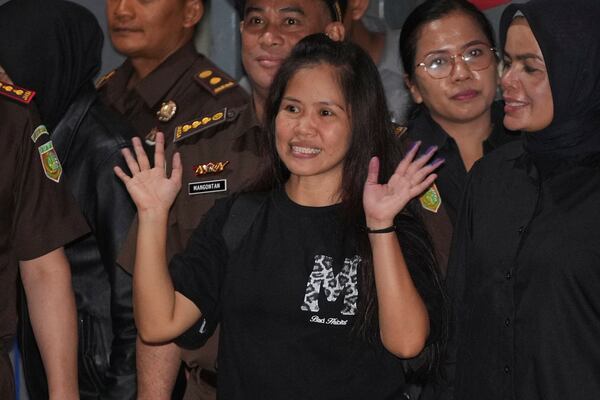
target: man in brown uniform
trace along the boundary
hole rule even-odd
[[[127,118],[143,141],[147,152],[152,156],[155,132],[165,132],[167,158],[174,152],[179,152],[184,166],[183,188],[172,210],[169,224],[168,249],[169,257],[182,250],[193,230],[217,198],[225,196],[242,187],[258,167],[257,143],[258,124],[244,112],[249,97],[234,81],[205,57],[197,53],[192,44],[194,29],[202,15],[204,3],[200,0],[159,0],[148,2],[133,0],[107,0],[107,16],[112,43],[117,50],[128,57],[124,64],[101,79],[98,84],[101,99],[113,109]],[[171,398],[171,393],[182,354],[177,345],[147,346],[138,339],[137,352],[138,378],[138,399]],[[132,273],[135,249],[135,234],[137,223],[133,226],[118,261],[127,270]],[[190,358],[205,360],[200,366],[213,369],[216,345],[208,345],[202,350],[211,354],[205,357],[195,355]],[[161,355],[164,348],[172,350]]]
[[[3,155],[0,159],[0,169],[3,173],[0,183],[0,250],[0,398],[9,400],[15,397],[12,370],[8,356],[16,330],[16,318],[17,272],[20,271],[33,327],[47,374],[50,399],[79,399],[77,383],[77,338],[75,301],[72,289],[69,265],[63,251],[62,246],[86,233],[88,228],[64,185],[59,183],[62,173],[62,168],[46,129],[41,125],[28,105],[34,95],[31,91],[0,81],[0,146],[3,150]]]

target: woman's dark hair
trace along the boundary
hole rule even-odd
[[[444,17],[455,12],[463,13],[473,18],[487,38],[491,47],[495,47],[494,32],[490,22],[480,10],[470,2],[466,0],[427,0],[412,11],[405,21],[401,31],[400,41],[399,45],[402,62],[405,73],[412,79],[415,69],[417,44],[422,26],[426,24]]]
[[[271,86],[265,109],[265,162],[263,172],[250,191],[264,191],[282,187],[291,174],[278,156],[275,140],[275,120],[288,84],[299,70],[323,65],[332,66],[349,110],[351,130],[351,141],[344,163],[341,187],[342,221],[346,221],[345,230],[355,230],[358,238],[357,253],[361,256],[360,283],[358,313],[353,332],[360,338],[372,343],[378,340],[378,312],[370,243],[363,228],[365,224],[362,196],[370,159],[375,155],[380,159],[379,182],[388,182],[402,156],[402,152],[388,113],[384,91],[377,68],[368,54],[354,43],[333,41],[323,34],[315,34],[306,37],[297,44],[289,57],[282,65]],[[413,201],[395,220],[404,254],[419,292],[428,294],[427,298],[444,310],[445,306],[436,261],[430,240]],[[445,332],[445,321],[435,321],[431,319],[431,331]],[[438,364],[434,356],[427,367],[431,370]],[[436,287],[435,294],[431,293],[430,287]]]

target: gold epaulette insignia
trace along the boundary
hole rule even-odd
[[[434,182],[424,194],[419,197],[419,200],[423,208],[433,213],[437,213],[442,203],[441,195],[437,187]]]
[[[211,162],[204,164],[195,165],[194,170],[196,176],[200,176],[208,174],[212,174],[222,172],[229,163],[229,161],[223,161],[219,162],[214,162],[216,163]]]
[[[113,77],[116,72],[116,70],[113,70],[107,73],[97,80],[95,87],[98,89],[102,88],[106,83],[109,80]]]
[[[394,134],[395,136],[400,137],[406,133],[408,129],[408,128],[404,126],[400,126],[396,125],[395,127],[394,125]]]
[[[0,81],[0,94],[22,103],[27,104],[31,103],[35,95],[35,91],[23,88],[18,86]]]
[[[174,142],[180,141],[205,130],[221,124],[235,117],[235,113],[226,109],[228,108],[224,108],[214,113],[203,117],[197,118],[176,127],[174,133]]]
[[[217,96],[222,92],[237,86],[236,82],[221,71],[213,69],[204,69],[195,74],[195,78],[198,83],[210,92],[213,96]]]

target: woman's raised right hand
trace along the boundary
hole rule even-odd
[[[132,140],[135,158],[129,149],[123,149],[122,153],[128,167],[131,172],[131,176],[127,175],[120,167],[114,166],[114,172],[124,183],[129,193],[136,205],[139,213],[152,212],[167,212],[173,203],[181,187],[182,167],[179,153],[175,153],[173,157],[171,177],[167,177],[164,153],[164,135],[161,131],[156,136],[154,167],[150,168],[150,163],[139,138],[135,137]]]

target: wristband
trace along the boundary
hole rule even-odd
[[[373,229],[368,227],[365,227],[366,232],[369,234],[378,234],[395,232],[396,228],[396,226],[394,225],[388,227],[379,229]]]

